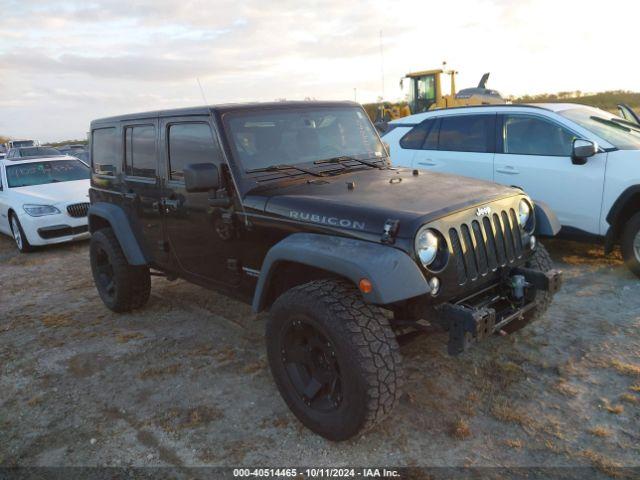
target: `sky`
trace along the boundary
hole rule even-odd
[[[408,72],[440,67],[443,61],[458,71],[457,88],[475,86],[484,72],[492,72],[488,85],[508,95],[580,90],[586,92],[620,89],[640,91],[640,65],[636,57],[640,4],[635,0],[383,0],[107,0],[103,1],[33,0],[0,0],[0,135],[50,141],[85,137],[91,119],[130,112],[230,102],[314,99],[347,99],[365,102],[402,99],[399,79]]]

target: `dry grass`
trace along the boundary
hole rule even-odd
[[[640,376],[640,365],[629,363],[622,362],[616,359],[611,361],[611,366],[621,373],[627,375]]]
[[[589,430],[589,434],[590,433],[595,436],[600,437],[608,437],[613,433],[607,427],[603,426],[597,426]]]
[[[607,475],[614,477],[620,476],[619,470],[622,466],[618,463],[602,455],[591,450],[584,450],[579,454],[583,457],[589,460],[596,469]]]
[[[191,429],[206,425],[218,420],[224,416],[223,412],[218,408],[210,406],[199,406],[187,410],[176,408],[166,411],[157,421],[158,425],[165,431],[174,433],[183,429]]]
[[[470,428],[468,422],[462,418],[458,418],[452,425],[450,431],[450,435],[455,438],[459,440],[463,440],[469,438],[471,434]]]
[[[160,367],[152,368],[145,370],[139,374],[139,378],[143,380],[150,378],[168,375],[175,375],[178,371],[180,367],[178,364],[174,364],[164,367]]]
[[[567,397],[574,397],[578,395],[578,390],[575,386],[568,384],[565,380],[561,380],[556,384],[554,385],[554,389],[561,393],[563,395]]]
[[[533,428],[535,425],[535,420],[520,408],[503,401],[504,402],[496,402],[491,410],[491,414],[497,419],[504,422],[514,423],[527,428]]]
[[[259,362],[253,362],[246,365],[242,368],[242,372],[245,373],[250,374],[255,373],[264,369],[266,365],[262,362],[257,361]]]
[[[64,327],[70,325],[72,320],[69,314],[50,314],[44,315],[41,319],[43,325],[49,328],[55,328]]]
[[[630,390],[636,392],[640,392],[640,385],[634,385],[630,387]]]
[[[614,414],[618,414],[623,413],[624,409],[625,408],[621,405],[612,405],[607,398],[602,400],[603,404],[603,407],[609,412]]]
[[[116,336],[116,340],[120,343],[127,343],[132,340],[144,338],[144,334],[137,332],[127,332],[123,333],[117,333]]]
[[[508,439],[504,441],[504,444],[509,447],[515,449],[519,449],[523,448],[524,444],[521,439]]]
[[[637,396],[632,394],[626,393],[625,393],[621,395],[620,399],[625,402],[633,404],[640,404],[640,397]]]

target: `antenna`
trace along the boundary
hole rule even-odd
[[[208,105],[208,101],[207,100],[203,89],[199,79],[200,78],[196,77],[197,82],[200,90],[200,92],[204,101],[205,105]]]
[[[382,30],[380,30],[380,49],[381,71],[381,80],[382,98],[384,98],[385,91],[384,78],[384,64],[383,45]]]

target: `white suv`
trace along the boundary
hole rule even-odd
[[[20,252],[29,252],[32,246],[49,244],[88,238],[87,212],[89,205],[88,193],[90,171],[85,163],[75,158],[58,154],[55,150],[44,147],[29,147],[16,150],[22,150],[21,155],[14,155],[10,158],[0,160],[0,232],[12,236]]]
[[[599,109],[575,104],[537,104],[533,105],[499,105],[456,108],[432,111],[407,117],[391,122],[383,140],[390,145],[392,162],[396,165],[451,173],[483,179],[522,188],[537,202],[544,202],[554,210],[561,222],[563,235],[581,238],[597,238],[604,241],[606,251],[610,252],[615,244],[620,243],[626,264],[640,277],[640,126]]]

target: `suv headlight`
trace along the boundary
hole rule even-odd
[[[531,206],[529,202],[525,199],[521,199],[519,203],[518,214],[519,222],[522,228],[526,230],[528,225],[529,225],[529,221],[531,217]]]
[[[50,205],[45,205],[25,204],[22,209],[29,215],[35,217],[39,217],[48,215],[57,214],[61,213],[59,209],[54,206]]]
[[[418,232],[415,239],[415,251],[422,264],[426,267],[428,267],[434,263],[438,255],[440,244],[440,236],[436,231],[429,228],[423,227]]]

